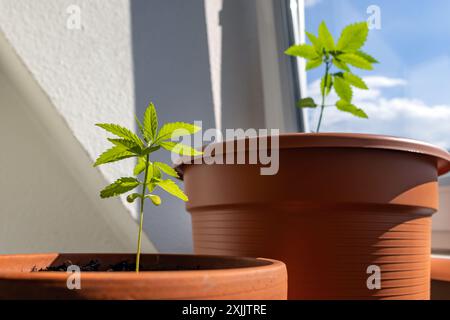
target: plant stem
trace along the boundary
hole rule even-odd
[[[144,183],[143,183],[141,196],[140,203],[140,220],[138,236],[137,250],[136,257],[136,272],[139,272],[140,257],[141,251],[141,239],[143,226],[144,210],[144,199],[145,201],[144,195],[145,197],[146,183],[148,174],[149,158],[149,154],[147,154],[146,159],[146,164],[144,176]]]
[[[330,66],[330,62],[328,59],[326,62],[325,74],[324,83],[324,88],[322,94],[322,98],[320,114],[318,123],[316,131],[317,133],[319,132],[322,120],[324,108],[325,106],[325,100],[328,83],[327,84]]]

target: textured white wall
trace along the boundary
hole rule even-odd
[[[101,0],[97,1],[67,1],[57,0],[35,1],[0,0],[0,144],[10,153],[0,152],[1,177],[0,182],[0,253],[12,252],[61,251],[135,251],[137,226],[130,214],[134,209],[128,210],[116,199],[102,200],[98,197],[99,189],[120,175],[129,175],[133,165],[131,161],[102,168],[101,173],[92,166],[93,161],[108,145],[103,132],[93,125],[97,122],[114,122],[133,127],[134,99],[130,36],[129,7],[128,1]],[[82,27],[79,31],[66,29],[67,14],[66,8],[72,4],[80,5]],[[144,237],[143,246],[145,251],[154,251],[152,244]]]
[[[93,125],[98,122],[108,122],[117,123],[134,128],[134,101],[129,2],[125,0],[47,0],[41,1],[19,0],[0,0],[0,28],[9,42],[38,83],[47,95],[72,132],[93,160],[110,145],[105,139],[106,135],[101,129]],[[99,168],[110,182],[120,175],[129,175],[133,164],[131,160]],[[81,29],[67,29],[67,20],[71,17],[67,10],[70,5],[76,5],[80,7]],[[130,209],[134,214],[134,208],[130,205]]]

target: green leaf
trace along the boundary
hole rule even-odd
[[[307,61],[306,68],[307,71],[315,68],[319,67],[323,62],[322,58],[317,58],[319,59],[309,60]]]
[[[149,192],[153,192],[156,187],[156,183],[154,182],[149,182],[151,183],[146,183],[147,187]]]
[[[338,41],[337,50],[348,52],[353,52],[361,48],[364,44],[367,38],[369,30],[367,22],[363,22],[351,24],[345,27],[342,32]]]
[[[113,162],[132,157],[136,155],[128,150],[121,146],[116,146],[109,149],[100,155],[97,159],[94,164],[94,167],[100,165]]]
[[[314,35],[312,33],[306,32],[306,34],[308,38],[314,47],[319,56],[323,54],[323,46],[318,38]]]
[[[345,53],[347,54],[343,54],[339,55],[339,59],[342,61],[347,63],[358,68],[367,70],[371,70],[373,69],[372,64],[359,56],[353,53]]]
[[[368,54],[360,50],[355,52],[354,53],[364,59],[368,62],[373,63],[380,63],[375,58]]]
[[[164,163],[160,162],[154,162],[153,164],[163,172],[173,177],[179,178],[179,176],[177,172],[170,166]]]
[[[136,198],[142,198],[142,196],[141,195],[137,193],[133,193],[133,194],[128,195],[126,199],[128,201],[126,202],[133,203]]]
[[[134,168],[134,172],[133,170],[134,175],[138,175],[144,171],[146,166],[146,161],[143,157],[139,157],[136,166]]]
[[[157,139],[159,141],[170,139],[174,139],[183,136],[193,134],[199,131],[201,128],[192,124],[181,122],[175,122],[173,123],[168,123],[163,125],[160,130],[158,134]]]
[[[108,140],[112,143],[117,146],[120,146],[127,150],[136,154],[140,154],[142,151],[141,147],[138,145],[133,141],[125,139],[114,139],[108,138]]]
[[[144,111],[144,116],[143,123],[145,136],[149,142],[151,139],[152,141],[156,140],[156,134],[158,127],[158,119],[155,106],[152,102],[150,102],[145,112]]]
[[[160,143],[160,146],[169,151],[185,156],[193,156],[202,155],[203,153],[189,146],[180,143],[169,141],[164,141]]]
[[[120,126],[115,124],[108,124],[102,123],[104,124],[96,124],[96,126],[100,127],[109,132],[119,137],[129,140],[133,141],[138,145],[143,148],[143,144],[141,139],[135,134],[126,128]]]
[[[321,42],[327,51],[331,51],[335,49],[335,45],[334,40],[329,30],[326,25],[325,21],[321,21],[323,22],[319,25],[318,36],[319,41]]]
[[[136,115],[134,115],[135,119],[136,122],[141,133],[143,138],[144,138],[145,142],[149,142],[149,140],[147,138],[142,124]]]
[[[361,109],[352,104],[348,102],[343,100],[339,100],[336,104],[336,106],[339,110],[353,114],[355,116],[362,118],[368,118],[367,114]]]
[[[307,59],[315,59],[319,57],[319,56],[317,52],[313,46],[306,44],[302,44],[300,45],[294,45],[287,49],[285,52],[286,55],[301,57]]]
[[[151,194],[147,194],[146,196],[145,194],[145,198],[147,198],[151,200],[154,205],[159,206],[161,203],[161,198],[159,196]]]
[[[313,108],[317,107],[317,104],[315,102],[311,97],[306,97],[308,98],[304,98],[297,102],[297,107],[302,108]]]
[[[160,146],[150,146],[148,147],[143,150],[142,150],[141,154],[142,156],[146,156],[146,155],[154,152],[160,149]]]
[[[358,76],[354,74],[349,72],[345,72],[343,75],[344,80],[351,85],[358,88],[367,90],[368,88],[365,82]]]
[[[167,179],[168,180],[162,180],[157,182],[156,184],[161,188],[172,195],[179,198],[184,201],[188,201],[188,198],[175,182],[171,180]]]
[[[344,77],[339,76],[335,75],[337,76],[334,76],[334,88],[338,96],[342,99],[350,102],[353,94],[350,85],[342,78]]]
[[[350,71],[350,68],[347,66],[348,65],[337,58],[333,58],[335,59],[332,59],[332,63],[338,68],[345,71]]]
[[[321,78],[321,85],[320,83],[321,90],[321,94],[324,95],[328,95],[331,90],[332,84],[332,77],[329,73],[327,76],[326,83],[326,91],[325,88],[325,76]]]
[[[152,173],[153,179],[154,179],[158,180],[162,178],[162,174],[160,169],[153,163],[152,164]]]
[[[100,197],[102,198],[106,198],[119,195],[129,191],[135,188],[140,184],[138,180],[136,178],[132,177],[124,177],[117,180],[113,183],[104,188],[100,193]]]

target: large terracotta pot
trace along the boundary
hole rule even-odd
[[[185,188],[190,200],[186,206],[192,217],[194,247],[196,253],[244,256],[265,256],[286,262],[289,275],[289,299],[430,299],[430,248],[431,216],[438,207],[438,189],[437,176],[450,170],[450,156],[446,151],[427,144],[407,139],[362,134],[288,134],[279,136],[279,172],[275,175],[260,175],[260,165],[226,164],[192,164],[192,160],[186,160],[177,168],[184,176]],[[381,269],[381,289],[368,289],[367,280],[375,271],[366,269],[373,264]]]
[[[103,271],[81,272],[81,290],[69,290],[67,286],[68,273],[55,271],[38,272],[34,271],[53,266],[59,266],[67,261],[80,266],[95,260],[101,264],[100,270],[105,270],[110,265],[125,261],[134,262],[134,254],[27,254],[25,255],[0,255],[0,299],[287,299],[287,277],[285,265],[277,261],[265,259],[176,255],[145,254],[141,256],[142,270],[149,269],[162,271],[120,272],[109,272]]]

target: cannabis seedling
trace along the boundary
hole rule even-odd
[[[161,205],[161,197],[151,193],[158,187],[184,201],[188,201],[188,198],[175,182],[169,178],[164,179],[162,175],[179,178],[177,172],[167,164],[150,160],[151,154],[162,148],[175,153],[186,156],[193,156],[203,154],[189,146],[171,141],[173,139],[196,133],[200,127],[187,123],[180,122],[166,123],[158,130],[158,119],[155,107],[151,102],[144,113],[142,124],[139,119],[135,117],[141,137],[128,129],[115,124],[95,124],[99,127],[113,134],[119,138],[107,138],[114,146],[99,156],[94,165],[96,166],[134,157],[138,158],[133,177],[122,177],[106,187],[100,193],[100,198],[107,198],[123,194],[141,186],[141,193],[132,193],[127,196],[127,201],[131,203],[138,199],[140,200],[140,217],[136,258],[136,272],[139,272],[139,268],[145,199],[149,199],[155,206]],[[137,178],[143,172],[143,181]]]
[[[325,71],[320,83],[321,97],[321,101],[320,105],[315,102],[313,98],[309,97],[301,99],[296,105],[300,108],[315,108],[320,106],[320,114],[316,131],[319,132],[322,121],[323,114],[325,106],[336,106],[338,110],[350,113],[361,118],[369,118],[363,110],[352,104],[353,92],[351,86],[361,89],[367,90],[368,88],[365,82],[358,76],[351,72],[349,65],[358,68],[366,70],[373,70],[372,64],[379,62],[376,59],[361,50],[367,38],[369,32],[367,23],[363,22],[351,24],[344,28],[336,45],[332,35],[323,21],[318,28],[318,37],[308,32],[305,32],[312,45],[307,44],[293,45],[284,52],[288,55],[307,59],[306,70],[310,70],[325,64]],[[329,94],[333,87],[340,99],[333,105],[326,105],[326,98]],[[331,70],[334,65],[339,71],[333,73]]]

